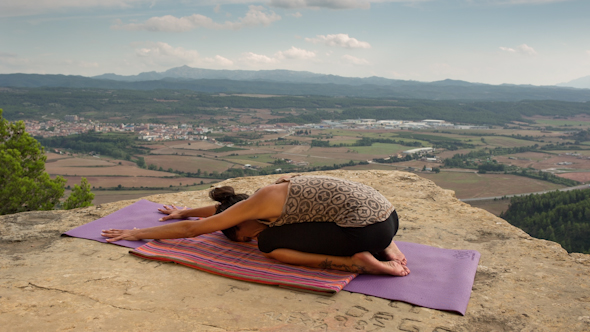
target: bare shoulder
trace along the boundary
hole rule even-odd
[[[260,209],[265,211],[266,218],[272,218],[280,216],[283,207],[287,198],[288,194],[289,182],[281,182],[283,183],[269,185],[260,189],[248,199],[252,203],[258,205]]]
[[[280,197],[286,197],[288,191],[289,185],[289,181],[268,185],[259,189],[251,197],[251,199],[255,198],[260,199],[268,199],[278,195]]]

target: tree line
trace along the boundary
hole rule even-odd
[[[82,134],[66,136],[42,137],[36,137],[37,141],[47,148],[69,149],[73,152],[84,153],[91,153],[109,156],[119,159],[131,160],[133,155],[142,154],[147,154],[150,149],[137,145],[137,139],[134,134],[118,133],[111,133],[107,134],[92,132]]]
[[[509,208],[499,216],[513,225],[519,227],[532,236],[556,242],[569,252],[574,252],[590,254],[590,189],[561,192],[557,191],[540,195],[536,194],[512,198]]]
[[[12,120],[23,119],[35,119],[42,120],[42,116],[50,112],[57,118],[63,118],[67,113],[91,117],[96,120],[106,120],[114,116],[123,116],[127,122],[145,122],[145,115],[177,115],[198,116],[227,115],[233,112],[232,108],[244,110],[255,109],[288,110],[289,114],[279,118],[270,120],[266,123],[290,122],[295,123],[318,123],[322,120],[337,120],[363,118],[382,120],[392,119],[405,120],[418,120],[430,118],[440,119],[455,123],[464,123],[486,125],[504,125],[514,121],[533,122],[526,118],[534,115],[553,116],[557,114],[564,116],[571,116],[581,114],[590,114],[590,103],[543,100],[535,100],[512,102],[484,101],[431,100],[400,98],[396,100],[385,98],[334,97],[313,95],[295,96],[281,96],[262,98],[232,95],[221,96],[217,94],[182,90],[150,90],[152,91],[60,88],[30,88],[26,89],[14,89],[0,93],[0,104],[5,110],[5,117]]]

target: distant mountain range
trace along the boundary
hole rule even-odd
[[[210,93],[236,93],[290,95],[315,95],[378,98],[404,98],[411,99],[485,101],[553,100],[581,102],[590,101],[590,89],[578,89],[570,87],[519,85],[493,85],[454,80],[446,80],[434,82],[424,82],[397,80],[378,77],[358,78],[319,74],[301,71],[277,70],[250,71],[242,70],[215,70],[194,68],[183,66],[160,72],[146,72],[138,75],[126,76],[108,74],[92,77],[56,75],[21,74],[0,74],[0,86],[28,88],[45,87],[87,88],[143,90],[170,89],[175,90],[189,90]]]
[[[564,83],[557,84],[557,86],[564,87],[570,87],[584,89],[590,89],[590,76],[586,76]]]
[[[421,84],[420,82],[389,79],[374,76],[366,78],[344,77],[340,76],[320,74],[304,71],[276,70],[262,70],[258,71],[242,70],[217,70],[194,68],[187,66],[181,66],[162,72],[146,72],[135,75],[125,76],[113,74],[105,74],[91,77],[97,79],[104,79],[120,81],[133,82],[156,80],[169,79],[199,80],[203,79],[222,80],[245,81],[265,81],[291,83],[326,84],[349,85],[357,86],[367,84],[372,85],[397,86],[411,84]],[[467,82],[462,82],[466,84],[472,84]]]

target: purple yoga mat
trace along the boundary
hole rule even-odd
[[[469,301],[476,271],[480,257],[480,253],[473,250],[456,250],[444,249],[413,243],[395,241],[399,248],[404,254],[408,261],[407,265],[411,272],[408,276],[400,277],[373,275],[360,275],[351,281],[343,290],[365,294],[392,300],[398,300],[425,307],[442,310],[455,311],[464,315]]]
[[[66,232],[63,235],[93,240],[106,243],[106,239],[100,235],[102,230],[113,228],[120,229],[144,228],[158,226],[177,221],[173,219],[162,222],[158,221],[164,214],[160,213],[157,209],[163,206],[160,204],[145,200],[141,200],[111,214]],[[150,241],[151,240],[130,241],[123,240],[111,243],[130,248],[136,248]],[[190,218],[194,220],[199,218]]]

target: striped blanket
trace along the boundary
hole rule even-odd
[[[354,278],[356,274],[332,270],[322,270],[298,266],[288,265],[266,257],[258,250],[255,242],[245,243],[231,242],[220,231],[193,238],[162,240],[156,240],[132,250],[131,254],[148,259],[169,262],[173,262],[226,277],[247,281],[330,294],[338,292]]]

